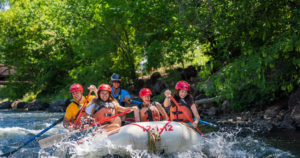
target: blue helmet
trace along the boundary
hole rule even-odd
[[[112,83],[114,81],[118,81],[121,82],[121,79],[119,74],[114,74],[116,73],[112,74],[111,79]]]

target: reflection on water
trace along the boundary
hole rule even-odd
[[[300,152],[296,149],[300,148],[299,144],[300,133],[282,132],[275,132],[267,135],[253,136],[252,134],[239,136],[239,130],[235,131],[231,131],[221,132],[220,131],[207,133],[205,134],[206,138],[191,150],[185,152],[175,153],[168,155],[163,154],[159,155],[150,154],[144,150],[135,150],[129,145],[124,147],[120,147],[112,143],[103,135],[88,135],[80,145],[76,141],[72,140],[68,141],[68,140],[46,149],[40,149],[36,140],[21,149],[11,157],[99,157],[107,155],[116,155],[124,157],[180,157],[184,158],[189,157],[201,157],[205,158],[210,157],[254,157],[252,158],[261,157],[283,157],[300,157]],[[25,112],[0,112],[0,153],[5,153],[16,148],[36,134],[50,125],[58,119],[63,116],[63,113]],[[67,131],[59,124],[39,138],[44,138],[61,133],[66,133]]]
[[[286,151],[290,151],[292,154],[298,156],[296,157],[300,157],[300,132],[290,131],[283,131],[277,130],[265,135],[261,135],[257,136],[258,138],[259,139],[267,144],[268,144],[274,147],[274,148],[278,148]]]

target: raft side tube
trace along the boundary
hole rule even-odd
[[[154,133],[160,133],[161,130],[167,123],[167,126],[164,129],[160,136],[161,140],[156,142],[157,150],[159,151],[163,151],[166,153],[171,153],[185,151],[192,148],[193,145],[198,145],[202,138],[200,134],[199,134],[194,130],[188,126],[183,123],[175,122],[171,122],[168,124],[169,121],[157,121],[155,122],[144,122],[134,123],[121,127],[119,132],[109,135],[108,138],[114,144],[119,146],[123,146],[132,145],[133,149],[144,150],[148,150],[148,134],[147,130],[151,130]]]

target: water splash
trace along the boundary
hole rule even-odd
[[[212,157],[221,158],[233,157],[262,158],[268,157],[269,158],[298,157],[289,152],[280,149],[264,142],[267,142],[253,134],[249,134],[252,129],[248,129],[250,132],[244,132],[245,128],[240,128],[238,127],[234,130],[230,129],[222,129],[217,132],[205,133],[206,138],[197,145],[191,150],[183,152],[174,153],[167,155],[162,154],[158,155],[152,154],[145,150],[139,150],[133,149],[131,145],[121,147],[111,143],[105,135],[98,134],[94,136],[89,134],[82,143],[78,144],[76,140],[67,140],[52,147],[45,149],[41,149],[38,145],[36,141],[34,141],[21,149],[10,157],[39,157],[43,158],[66,157],[99,157],[109,155],[119,155],[123,157],[135,157],[139,158],[156,157],[184,158],[188,157],[203,158],[208,158]],[[63,113],[44,113],[26,112],[22,113],[6,112],[0,112],[0,154],[2,154],[17,148],[19,146],[29,138],[36,134],[63,115]],[[41,138],[67,132],[60,123],[59,124],[44,134]]]
[[[232,158],[239,157],[255,158],[260,157],[264,158],[267,157],[274,157],[278,158],[295,157],[291,153],[283,151],[279,149],[274,148],[262,142],[250,135],[244,137],[240,136],[236,136],[240,133],[236,131],[232,131],[230,132],[213,132],[206,135],[208,139],[206,144],[204,144],[203,152],[204,152],[206,156],[211,157],[234,157]]]
[[[90,134],[84,138],[84,142],[82,139],[80,144],[76,141],[69,141],[57,144],[54,148],[57,150],[52,153],[48,153],[45,150],[40,152],[40,157],[46,157],[50,156],[57,157],[100,157],[108,155],[117,155],[123,157],[135,157],[139,158],[152,157],[160,157],[183,158],[189,157],[206,158],[214,157],[217,158],[241,158],[239,157],[255,158],[259,157],[263,158],[267,157],[272,158],[278,158],[295,157],[291,153],[274,148],[256,139],[252,136],[244,136],[246,137],[237,136],[239,133],[239,131],[234,131],[230,132],[214,132],[206,134],[205,135],[206,138],[192,149],[184,152],[176,153],[165,155],[164,154],[156,155],[145,150],[137,150],[133,149],[131,145],[123,147],[117,146],[116,144],[112,144],[106,135],[100,134],[94,135]]]

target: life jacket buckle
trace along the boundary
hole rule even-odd
[[[171,112],[174,114],[182,114],[182,111],[173,111],[175,112]]]
[[[183,122],[185,120],[181,119],[173,119],[173,121],[179,122]]]
[[[113,114],[109,113],[104,113],[104,116],[109,117],[113,116]]]

